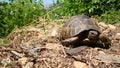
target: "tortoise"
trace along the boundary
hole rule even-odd
[[[102,34],[98,25],[98,24],[89,17],[85,15],[81,15],[79,16],[74,16],[65,23],[61,30],[60,34],[61,38],[61,42],[62,44],[67,46],[72,45],[72,47],[76,47],[80,45],[81,44],[89,44],[87,45],[91,44],[95,44],[99,41],[100,44],[103,44],[98,46],[102,47],[109,48],[109,46],[111,43],[110,39]]]

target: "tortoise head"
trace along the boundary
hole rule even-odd
[[[88,34],[88,38],[89,40],[93,40],[97,41],[99,35],[98,31],[92,30],[90,30]]]

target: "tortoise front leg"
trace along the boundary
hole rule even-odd
[[[74,44],[80,39],[77,37],[71,37],[73,38],[69,38],[61,41],[62,45],[68,46],[69,45]]]
[[[111,45],[111,40],[106,36],[102,34],[99,36],[99,42],[98,43],[102,44],[102,47],[105,48],[109,48]]]

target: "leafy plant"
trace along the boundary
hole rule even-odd
[[[59,7],[57,10],[53,11],[52,12],[53,15],[56,16],[60,17],[61,16],[71,16],[84,14],[90,16],[98,16],[98,17],[100,21],[104,21],[104,22],[113,24],[118,22],[119,20],[120,15],[118,14],[120,9],[120,0],[58,0],[57,4],[54,5],[53,8],[58,7]]]
[[[81,14],[85,14],[90,16],[93,15],[99,15],[99,16],[103,13],[110,10],[116,10],[120,9],[120,1],[118,0],[63,0],[65,1],[60,0],[56,3],[60,5],[58,6],[62,8],[59,8],[59,9],[55,11],[58,15],[64,15],[67,16],[65,15],[70,16]]]
[[[21,27],[32,22],[34,20],[38,18],[38,16],[40,16],[44,15],[45,11],[43,7],[42,1],[41,0],[37,0],[39,2],[36,2],[36,0],[10,0],[9,2],[4,2],[6,1],[0,2],[0,30],[1,34],[0,32],[0,37],[6,36],[13,30],[14,30],[15,27]]]
[[[112,10],[114,11],[107,11],[104,13],[100,15],[102,16],[98,17],[99,20],[107,23],[112,24],[120,23],[120,14],[119,16],[120,10],[116,11]]]

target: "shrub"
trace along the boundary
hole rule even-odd
[[[60,8],[59,9],[55,11],[58,15],[64,15],[71,16],[81,14],[85,14],[90,16],[93,15],[99,15],[99,16],[103,13],[107,11],[117,10],[120,9],[120,0],[63,0],[65,1],[61,0],[63,1],[59,0],[58,0],[57,4],[59,4],[59,7],[62,7]]]
[[[120,13],[119,15],[120,11],[120,10],[116,11],[112,10],[114,11],[107,11],[104,13],[100,15],[102,16],[98,17],[99,20],[107,23],[112,24],[120,23]]]
[[[14,30],[15,27],[21,27],[32,22],[32,21],[37,19],[38,16],[42,16],[45,12],[44,8],[43,7],[42,2],[34,2],[36,1],[31,2],[31,0],[12,0],[8,3],[9,2],[0,2],[0,30],[1,34],[0,32],[0,37],[6,36],[13,30]]]
[[[84,14],[90,16],[97,16],[100,21],[105,21],[103,22],[114,24],[114,23],[118,23],[119,21],[120,14],[119,16],[120,10],[120,0],[58,0],[57,4],[52,7],[59,7],[58,9],[52,12],[52,14],[53,14],[59,17],[62,16],[71,16]]]

